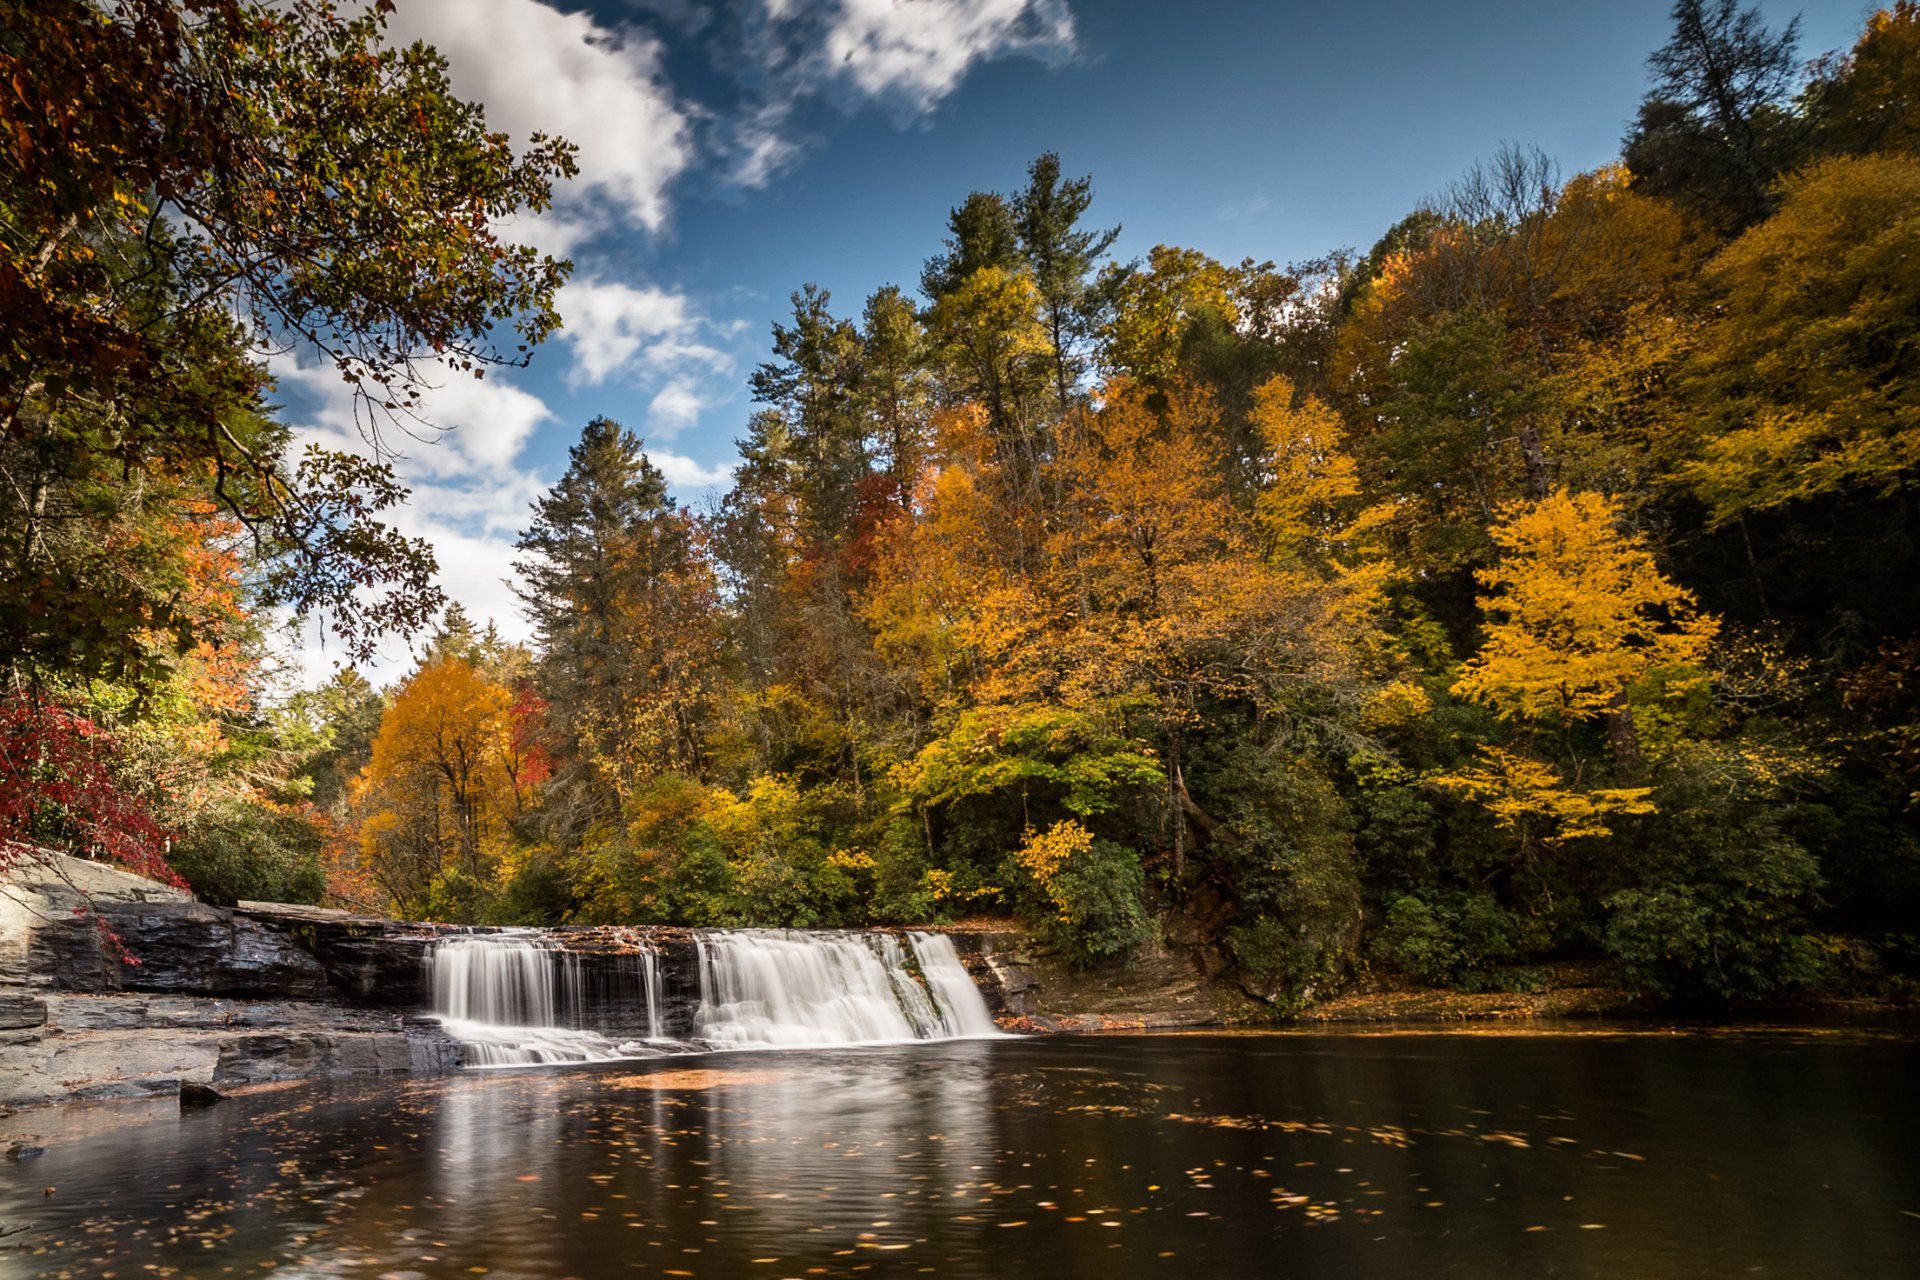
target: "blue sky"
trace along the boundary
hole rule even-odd
[[[577,261],[559,305],[567,327],[522,370],[447,385],[427,406],[442,438],[407,446],[399,465],[416,492],[401,525],[437,544],[447,591],[512,636],[524,636],[509,587],[511,545],[532,499],[557,477],[582,422],[606,413],[641,433],[683,500],[698,504],[722,486],[749,406],[743,386],[793,288],[817,280],[848,315],[882,282],[911,285],[943,234],[945,212],[974,188],[1012,189],[1035,154],[1056,149],[1070,172],[1094,176],[1096,221],[1123,226],[1115,255],[1133,258],[1159,242],[1192,246],[1224,259],[1292,260],[1370,243],[1400,215],[1507,141],[1539,146],[1571,173],[1612,159],[1644,87],[1644,59],[1667,35],[1667,0],[1290,3],[1124,0],[629,0],[400,0],[394,30],[445,51],[457,92],[485,103],[491,125],[520,138],[540,128],[578,143],[582,171],[549,214],[512,232]],[[345,398],[329,373],[282,359],[280,399],[310,438],[352,444]],[[1849,44],[1872,5],[1762,1],[1771,22],[1802,16],[1804,56]],[[307,637],[301,664],[309,676],[325,673],[332,656]],[[408,656],[396,642],[375,674],[397,675]]]

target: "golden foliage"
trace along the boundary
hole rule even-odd
[[[1654,812],[1651,787],[1584,789],[1568,785],[1558,770],[1548,764],[1489,745],[1481,750],[1479,763],[1455,773],[1436,775],[1433,784],[1481,803],[1501,827],[1520,835],[1523,850],[1536,841],[1551,847],[1571,840],[1611,835],[1610,818]]]
[[[511,724],[512,693],[460,656],[445,656],[421,668],[398,692],[384,714],[368,763],[354,785],[361,813],[361,852],[369,870],[399,906],[422,910],[437,878],[458,869],[479,882],[506,837],[506,823],[526,799],[514,787],[516,749]]]
[[[1716,618],[1698,611],[1692,594],[1663,576],[1643,541],[1618,529],[1619,505],[1602,495],[1559,490],[1540,501],[1509,504],[1491,534],[1502,553],[1500,562],[1476,575],[1491,594],[1480,600],[1489,620],[1485,643],[1453,688],[1456,693],[1493,707],[1504,718],[1586,719],[1611,711],[1627,687],[1649,670],[1692,666],[1703,658],[1719,627]]]
[[[1720,290],[1724,306],[1704,333],[1692,376],[1696,383],[1695,454],[1678,472],[1721,524],[1749,511],[1843,491],[1889,494],[1920,471],[1920,343],[1913,323],[1920,301],[1920,157],[1890,154],[1828,158],[1785,180],[1777,213],[1726,248],[1710,265],[1708,279]]]

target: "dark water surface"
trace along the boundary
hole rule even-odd
[[[0,1164],[0,1226],[36,1225],[0,1245],[0,1276],[700,1277],[856,1276],[1129,1277],[1895,1277],[1920,1275],[1920,1050],[1910,1038],[1848,1034],[1588,1035],[1216,1035],[1056,1038],[774,1054],[297,1086],[65,1142],[28,1164]]]

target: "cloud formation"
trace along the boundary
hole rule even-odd
[[[661,41],[638,27],[606,27],[587,14],[566,12],[532,0],[408,0],[397,6],[388,24],[397,40],[424,40],[445,54],[454,91],[485,104],[489,126],[522,141],[537,131],[564,137],[578,147],[579,176],[558,194],[562,237],[579,235],[580,225],[605,216],[655,232],[665,225],[670,211],[669,187],[695,160],[690,117],[663,74]],[[551,251],[566,252],[570,245],[556,245],[543,237],[539,242]]]
[[[1028,56],[1051,64],[1069,59],[1078,51],[1075,23],[1065,0],[747,0],[737,15],[741,47],[714,55],[749,89],[749,104],[728,124],[723,149],[735,184],[749,189],[762,186],[797,161],[805,148],[791,128],[801,102],[824,99],[848,114],[872,102],[892,111],[902,123],[923,117],[957,89],[975,66],[1010,56]]]

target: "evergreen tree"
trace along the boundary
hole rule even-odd
[[[697,765],[702,738],[697,715],[683,700],[703,696],[703,673],[718,659],[710,626],[714,592],[696,521],[671,503],[663,475],[646,457],[638,438],[608,418],[589,421],[560,481],[534,506],[535,520],[518,542],[521,601],[537,632],[541,653],[539,680],[558,757],[556,780],[577,808],[568,818],[604,814],[645,775]]]
[[[1096,295],[1092,285],[1097,262],[1119,235],[1119,227],[1099,231],[1081,228],[1081,220],[1092,202],[1091,178],[1062,179],[1059,155],[1048,151],[1029,165],[1029,185],[1013,202],[1020,247],[1041,297],[1043,318],[1052,350],[1054,378],[1059,413],[1067,413],[1073,388],[1086,364],[1081,349],[1097,321]]]
[[[1777,32],[1767,28],[1757,8],[1740,8],[1736,0],[1677,0],[1672,11],[1673,35],[1648,61],[1655,79],[1625,146],[1625,158],[1635,175],[1661,194],[1686,198],[1718,225],[1735,229],[1763,217],[1770,208],[1769,184],[1791,158],[1798,125],[1782,108],[1794,85],[1799,24],[1797,17]]]

